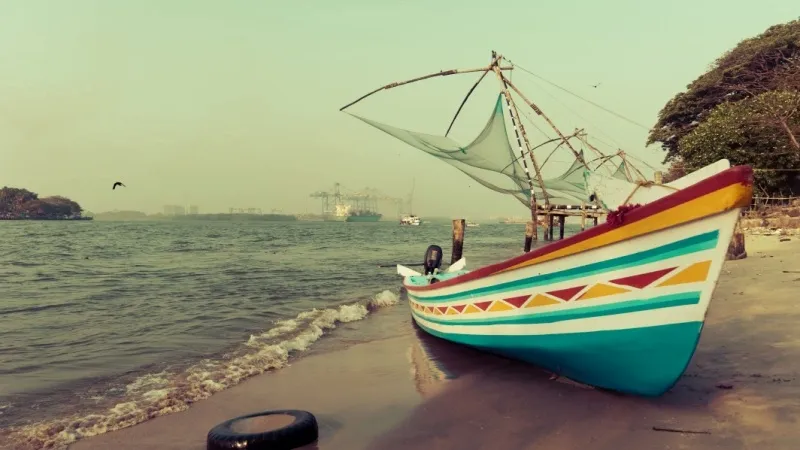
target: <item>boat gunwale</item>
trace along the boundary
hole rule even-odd
[[[741,165],[732,167],[668,195],[626,213],[624,223],[620,225],[613,225],[607,222],[591,228],[569,237],[515,257],[479,268],[474,271],[432,284],[420,285],[402,283],[407,290],[419,292],[436,290],[453,286],[482,278],[504,271],[531,260],[542,257],[565,248],[643,220],[666,210],[672,209],[688,202],[731,186],[738,184],[751,187],[753,183],[753,171],[750,165]],[[719,213],[747,205],[732,204],[721,206]],[[567,254],[550,261],[575,255]],[[580,251],[575,254],[584,252]]]

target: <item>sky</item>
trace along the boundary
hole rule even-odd
[[[166,204],[197,204],[202,212],[226,212],[229,207],[318,213],[320,204],[308,195],[340,183],[347,189],[374,188],[391,197],[408,197],[413,182],[415,214],[460,217],[526,214],[524,207],[511,198],[483,188],[452,167],[344,113],[339,108],[378,86],[445,69],[486,66],[493,49],[538,75],[650,128],[664,104],[704,71],[725,51],[774,24],[795,20],[800,14],[795,0],[741,2],[736,7],[726,0],[656,2],[635,0],[533,2],[510,0],[504,2],[439,0],[380,1],[354,0],[258,1],[154,0],[5,0],[0,3],[0,185],[23,187],[42,195],[67,195],[89,211],[134,210],[159,213]],[[352,107],[353,113],[415,131],[443,134],[463,96],[478,77],[475,73],[430,80],[382,92]],[[620,148],[656,167],[665,156],[658,146],[645,147],[647,131],[570,96],[517,69],[511,79],[567,133],[579,126],[606,144],[603,152]],[[467,144],[485,124],[499,90],[497,80],[485,80],[469,101],[451,136]],[[570,164],[569,154],[561,152],[545,168],[545,177],[556,176]],[[122,181],[128,187],[111,191],[113,181]],[[384,215],[397,212],[390,205],[381,205]],[[533,141],[538,132],[524,120]],[[547,133],[546,123],[534,122]]]

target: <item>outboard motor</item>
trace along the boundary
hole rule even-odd
[[[430,245],[426,250],[423,264],[424,268],[424,274],[426,275],[434,273],[434,271],[439,269],[441,267],[442,257],[443,252],[441,247],[437,245]]]

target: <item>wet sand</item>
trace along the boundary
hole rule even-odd
[[[599,391],[564,379],[549,380],[549,374],[526,365],[454,345],[423,335],[410,325],[407,337],[356,345],[340,351],[302,358],[286,369],[256,377],[194,405],[187,411],[163,417],[126,429],[83,440],[69,447],[74,450],[155,448],[181,450],[204,450],[206,433],[213,425],[235,416],[266,409],[299,408],[314,412],[320,424],[320,442],[311,448],[326,449],[624,449],[788,449],[798,447],[800,409],[800,307],[797,302],[800,285],[800,238],[781,243],[778,236],[747,236],[748,259],[727,262],[715,294],[700,344],[686,373],[670,392],[653,400]],[[656,431],[652,427],[672,428],[704,433],[698,434]]]

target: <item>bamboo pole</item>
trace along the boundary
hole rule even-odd
[[[380,91],[389,89],[419,81],[440,76],[448,76],[458,74],[472,73],[492,70],[494,66],[499,66],[493,62],[493,64],[485,67],[470,69],[454,69],[442,71],[404,81],[391,83],[374,90],[360,97],[354,101],[340,108],[340,112],[370,96]],[[505,67],[497,67],[501,70],[514,70],[510,65]]]
[[[445,137],[447,137],[463,107],[473,92],[489,72],[490,70],[486,69],[482,74],[476,82],[471,88],[465,97],[462,101],[446,131]],[[492,60],[492,65],[494,65],[496,61]]]
[[[530,200],[531,216],[534,223],[538,220],[538,209],[533,184],[527,164],[527,162],[524,157],[525,153],[520,136],[521,129],[524,137],[524,128],[520,122],[518,127],[517,122],[518,114],[507,88],[503,82],[504,78],[500,69],[497,63],[502,57],[493,52],[493,65],[492,69],[497,75],[503,86],[503,94],[506,101],[514,130],[520,154],[522,158],[524,171],[528,180],[530,191]],[[532,162],[540,186],[543,192],[545,205],[550,204],[541,173],[526,139],[525,144]]]
[[[563,134],[543,111],[531,101],[509,80],[500,73],[500,76],[505,80],[506,84],[520,96],[537,114],[544,118],[547,122],[565,143],[573,153],[578,160],[588,168],[588,167],[582,155],[574,149],[574,148]]]
[[[581,134],[577,136],[579,140],[591,150],[598,154],[599,157],[606,157],[605,153],[604,153],[588,142],[587,137],[586,139],[587,134],[583,129],[579,130]]]

